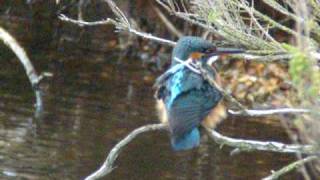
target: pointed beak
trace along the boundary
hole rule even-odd
[[[242,49],[230,48],[217,48],[215,53],[218,55],[223,54],[236,54],[243,53],[246,51]]]
[[[243,53],[246,51],[242,49],[232,48],[217,48],[211,52],[206,55],[209,57],[219,55],[237,54]]]

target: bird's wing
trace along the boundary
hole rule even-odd
[[[175,73],[180,70],[184,68],[184,65],[182,64],[178,64],[174,66],[169,69],[157,78],[154,85],[152,86],[156,88],[163,85],[166,81],[169,78]]]
[[[195,73],[183,66],[183,67],[178,70],[166,80],[163,86],[163,95],[165,96],[161,97],[165,100],[166,105],[167,105],[169,109],[174,100],[181,94],[188,91],[193,89],[200,88],[202,85],[204,81],[201,75]]]
[[[168,116],[170,129],[173,136],[176,137],[180,137],[194,128],[199,126],[201,122],[218,103],[222,99],[222,94],[216,89],[210,85],[205,81],[201,87],[202,88],[195,88],[185,91],[177,96],[173,101],[169,110]]]
[[[183,69],[184,67],[185,66],[181,64],[177,64],[169,69],[164,73],[157,78],[154,85],[153,84],[153,88],[156,88],[156,91],[154,96],[158,99],[162,99],[165,95],[166,91],[166,87],[168,84],[168,80],[177,72]]]
[[[177,95],[192,88],[201,86],[202,81],[202,77],[198,74],[195,74],[195,73],[191,71],[182,64],[178,64],[168,70],[159,77],[157,79],[153,87],[157,89],[156,90],[155,97],[158,99],[163,99],[168,96],[172,96],[172,101],[176,96]]]

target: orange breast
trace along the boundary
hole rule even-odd
[[[213,108],[208,115],[202,122],[202,125],[207,128],[211,128],[211,129],[216,127],[222,120],[226,118],[227,114],[226,112],[226,108],[223,102],[219,102],[218,105]]]
[[[191,53],[191,54],[189,58],[191,57],[193,60],[198,60],[205,54],[198,52],[195,52]]]
[[[160,121],[160,122],[165,124],[168,123],[168,117],[165,105],[163,101],[161,100],[157,100],[156,105],[156,107]]]
[[[210,112],[207,116],[202,122],[202,124],[204,127],[211,128],[211,129],[216,127],[221,121],[227,117],[227,109],[223,102],[223,100],[221,100]],[[221,79],[219,75],[214,67],[212,67],[216,75],[215,80],[220,87],[221,85]]]

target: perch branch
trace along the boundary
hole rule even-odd
[[[306,163],[314,160],[319,158],[316,156],[309,156],[305,158],[294,162],[284,167],[277,171],[273,172],[272,173],[272,174],[262,179],[263,180],[273,180],[281,178],[279,177],[289,172],[302,166]]]
[[[267,151],[283,153],[296,153],[298,152],[304,154],[312,154],[316,153],[316,149],[310,145],[293,145],[285,144],[277,142],[270,141],[262,142],[263,141],[247,140],[237,139],[224,136],[217,132],[211,129],[207,129],[209,134],[217,144],[223,145],[227,145],[238,149],[244,151],[255,151],[253,150]],[[92,180],[100,178],[110,173],[114,168],[114,163],[119,155],[122,149],[140,134],[150,131],[161,130],[167,130],[167,124],[149,124],[151,125],[146,125],[138,128],[134,130],[112,148],[103,164],[98,170],[94,172],[90,175],[85,178],[85,180]]]
[[[0,38],[4,43],[6,45],[13,51],[20,61],[24,68],[28,77],[30,83],[32,87],[35,94],[36,100],[36,106],[37,112],[41,110],[43,105],[42,100],[41,92],[39,87],[39,83],[41,79],[38,75],[36,71],[26,53],[24,50],[18,43],[7,31],[0,27]]]

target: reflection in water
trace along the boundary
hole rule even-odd
[[[0,101],[0,179],[18,178],[37,179],[78,179],[84,177],[96,169],[102,163],[108,152],[115,144],[132,130],[142,125],[156,122],[153,95],[151,84],[144,81],[145,72],[138,63],[127,62],[120,67],[116,65],[116,61],[106,57],[102,54],[86,55],[74,52],[71,56],[64,54],[62,60],[56,60],[48,65],[43,65],[42,69],[46,69],[54,74],[54,77],[43,84],[45,105],[45,111],[40,119],[33,118],[33,95],[22,69],[14,69],[20,65],[2,62],[0,69],[1,96]],[[230,156],[231,149],[227,147],[220,147],[209,139],[205,134],[202,138],[202,144],[199,148],[192,151],[176,153],[171,150],[166,132],[148,132],[138,137],[123,150],[116,164],[117,168],[109,175],[110,179],[228,179],[258,179],[269,174],[271,169],[277,169],[293,160],[293,157],[273,153],[259,152],[243,152],[237,155]],[[265,140],[269,139],[287,141],[286,136],[278,123],[268,124],[263,123],[266,119],[255,120],[251,119],[235,119],[231,118],[219,126],[219,131],[229,136],[240,137],[246,137]],[[268,122],[276,122],[276,120],[268,120]]]

